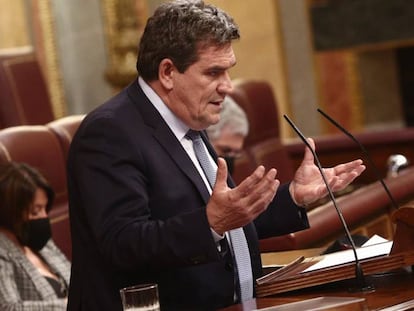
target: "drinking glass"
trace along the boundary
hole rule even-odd
[[[160,311],[160,309],[157,284],[143,284],[124,288],[120,289],[120,293],[124,311]]]

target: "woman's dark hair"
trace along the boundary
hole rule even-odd
[[[167,2],[162,4],[157,8],[152,17],[149,18],[140,42],[137,63],[137,69],[141,77],[148,82],[158,79],[158,70],[160,62],[166,58],[170,59],[181,73],[198,60],[198,54],[200,49],[211,46],[215,46],[220,47],[240,37],[239,28],[228,14],[214,6],[206,4],[202,1],[190,0],[175,0],[177,1]]]
[[[22,235],[21,234],[22,225],[28,216],[31,205],[34,201],[36,190],[40,188],[45,191],[48,199],[46,210],[49,212],[52,206],[55,194],[52,188],[45,178],[41,175],[39,171],[24,163],[9,162],[9,163],[0,164],[0,226],[8,229],[18,236]]]

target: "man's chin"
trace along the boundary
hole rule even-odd
[[[198,130],[205,129],[212,125],[217,124],[220,120],[220,114],[212,114],[207,117],[203,118],[199,118],[197,124],[198,122],[197,126]]]
[[[218,118],[213,119],[211,125],[216,124],[220,121],[220,116],[216,117]]]

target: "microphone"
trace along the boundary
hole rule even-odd
[[[372,167],[376,175],[376,178],[379,180],[383,187],[390,201],[392,206],[396,209],[400,208],[399,207],[392,195],[389,189],[382,178],[381,177],[379,173],[379,171],[366,149],[358,139],[357,139],[347,130],[336,121],[320,109],[318,107],[317,111],[328,120],[337,128],[340,130],[358,145],[362,152],[364,156],[364,157]]]
[[[351,235],[345,220],[341,211],[338,207],[336,200],[331,189],[329,185],[321,164],[319,159],[315,151],[309,143],[306,138],[293,122],[285,114],[284,117],[289,124],[313,154],[314,160],[318,168],[329,194],[329,196],[335,208],[344,229],[347,237],[351,244],[351,245],[355,259],[355,278],[357,282],[357,288],[352,288],[348,290],[353,291],[358,291],[362,292],[373,291],[374,289],[373,285],[367,284],[365,278],[362,267],[358,258],[355,243]]]

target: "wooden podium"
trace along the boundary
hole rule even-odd
[[[307,271],[308,268],[321,260],[321,256],[310,259],[299,258],[294,262],[273,274],[259,280],[256,285],[257,297],[264,297],[277,294],[343,280],[355,279],[355,289],[362,284],[357,284],[355,264],[355,261],[323,268],[317,270]],[[392,248],[389,254],[367,259],[359,260],[364,276],[387,272],[405,267],[414,265],[414,205],[407,205],[399,209],[393,214],[392,218],[396,225],[396,230]]]
[[[343,311],[353,310],[375,310],[379,311],[414,310],[414,274],[409,267],[414,264],[414,202],[409,205],[400,208],[391,216],[396,225],[396,229],[391,250],[389,254],[360,261],[367,282],[374,285],[374,290],[368,291],[350,292],[349,289],[358,284],[355,281],[355,263],[352,262],[309,272],[302,272],[309,266],[309,262],[300,258],[283,272],[274,280],[267,281],[256,286],[257,298],[219,310],[222,311],[254,311],[261,310],[265,311],[316,310],[339,310]],[[342,307],[329,307],[327,302],[331,302],[336,300],[342,303]],[[316,301],[317,309],[312,308]]]

